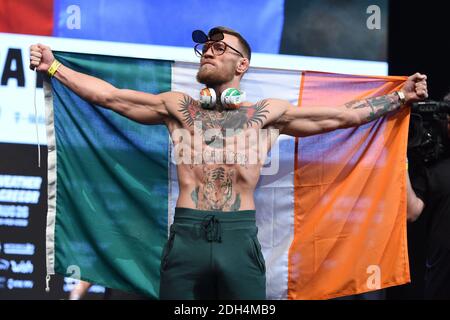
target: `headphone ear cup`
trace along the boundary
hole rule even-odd
[[[228,88],[222,92],[221,97],[221,102],[222,104],[226,109],[233,110],[239,109],[241,105],[245,100],[246,96],[245,92],[239,90],[234,88]]]
[[[199,100],[202,107],[203,108],[207,109],[211,109],[215,106],[216,102],[216,94],[214,89],[210,88],[203,88],[200,92],[200,98]]]

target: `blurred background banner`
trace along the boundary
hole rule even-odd
[[[196,29],[208,30],[215,26],[226,26],[239,31],[249,42],[254,52],[314,56],[380,61],[385,61],[387,56],[387,29],[388,9],[387,0],[349,0],[336,2],[331,0],[252,0],[248,1],[234,0],[201,0],[179,1],[151,0],[20,0],[0,0],[0,32],[20,33],[60,37],[185,47],[192,47],[191,32]],[[380,11],[377,29],[367,27],[368,16],[377,13],[370,10],[374,5]]]
[[[206,31],[215,26],[222,25],[238,30],[252,44],[254,52],[278,53],[282,31],[284,15],[284,0],[257,0],[253,1],[225,0],[170,1],[162,0],[132,0],[128,1],[114,0],[45,0],[29,1],[3,0],[0,16],[0,32],[24,33],[72,38],[125,42],[188,47],[192,45],[191,34],[194,29],[201,29]]]
[[[284,0],[257,0],[253,1],[231,0],[206,0],[184,1],[149,0],[132,0],[128,1],[112,0],[54,0],[54,15],[53,36],[63,37],[140,43],[173,46],[192,47],[191,32],[197,28],[206,31],[217,25],[223,25],[239,31],[251,43],[254,52],[278,53],[282,31],[283,23]],[[75,16],[78,11],[83,14],[80,25],[71,24],[71,20],[77,21]]]

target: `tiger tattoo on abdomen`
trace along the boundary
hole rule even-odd
[[[240,194],[233,195],[233,180],[235,173],[235,169],[227,170],[223,167],[216,167],[218,168],[211,169],[203,168],[203,188],[198,187],[191,193],[191,197],[198,209],[205,210],[230,211],[235,211],[239,209],[240,205]]]

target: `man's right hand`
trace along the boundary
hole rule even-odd
[[[35,70],[41,72],[47,72],[55,58],[50,48],[50,47],[40,44],[30,45],[30,64],[29,66],[31,70]]]

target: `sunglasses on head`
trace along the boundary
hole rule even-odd
[[[210,38],[201,30],[197,30],[193,31],[192,36],[193,41],[197,43],[194,47],[195,54],[199,57],[202,57],[211,47],[212,55],[219,56],[225,53],[226,49],[229,48],[236,52],[239,55],[244,58],[244,55],[239,51],[223,41],[224,37],[223,33],[219,31],[215,32],[213,28]]]

